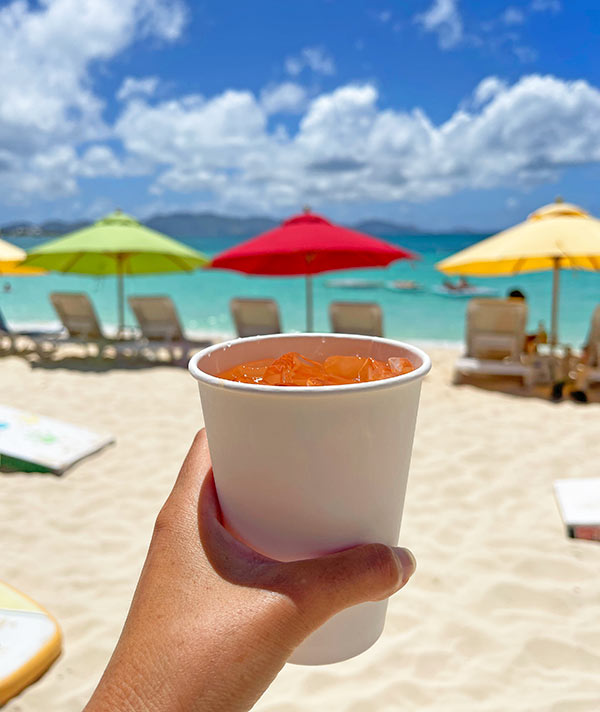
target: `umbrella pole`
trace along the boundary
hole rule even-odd
[[[313,331],[313,288],[312,275],[306,274],[306,331],[309,333]]]
[[[118,307],[118,329],[117,336],[122,336],[124,329],[124,286],[123,263],[123,257],[119,254],[117,257],[117,285]]]
[[[556,345],[558,340],[558,310],[560,278],[560,257],[554,257],[553,278],[552,306],[551,321],[551,327],[550,344],[553,349]]]

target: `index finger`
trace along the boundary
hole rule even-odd
[[[171,496],[193,497],[195,502],[197,502],[202,483],[212,467],[205,428],[203,428],[196,435],[183,463],[173,488]]]

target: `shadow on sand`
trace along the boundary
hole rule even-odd
[[[462,375],[460,383],[455,387],[470,386],[490,392],[495,392],[520,398],[532,398],[556,403],[569,402],[584,406],[591,403],[600,403],[600,387],[589,388],[586,392],[588,403],[581,403],[571,396],[574,386],[569,382],[552,384],[536,385],[530,389],[525,388],[520,378],[504,377],[468,376]]]
[[[166,367],[181,370],[187,369],[188,358],[174,360],[163,358],[149,358],[142,356],[134,356],[126,357],[118,356],[111,358],[87,355],[69,354],[46,356],[42,357],[35,353],[11,354],[23,359],[34,369],[57,370],[63,369],[82,372],[103,373],[118,370],[132,370],[153,369],[161,367]]]

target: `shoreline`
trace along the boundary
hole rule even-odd
[[[406,342],[422,348],[443,349],[458,351],[464,348],[464,341],[437,339],[425,337],[414,338],[414,339],[385,334],[385,338]],[[11,322],[10,327],[13,332],[28,331],[54,332],[61,329],[61,323],[57,320],[52,321],[43,321]],[[216,331],[207,329],[188,328],[185,333],[191,338],[199,340],[210,340],[216,343],[237,338],[233,332]],[[117,331],[117,325],[109,322],[103,322],[102,326],[107,335],[113,337]],[[284,333],[303,333],[294,329]]]

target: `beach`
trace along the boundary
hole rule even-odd
[[[454,349],[429,348],[434,367],[424,384],[400,540],[416,554],[418,569],[408,585],[391,600],[385,631],[373,648],[352,660],[324,667],[286,666],[254,709],[264,712],[294,712],[329,709],[341,712],[414,710],[456,712],[592,712],[600,705],[600,590],[598,586],[598,543],[567,539],[553,495],[554,479],[597,476],[600,446],[597,436],[597,404],[585,407],[566,401],[560,404],[450,384]],[[7,712],[80,711],[91,694],[116,644],[145,556],[157,512],[167,496],[195,431],[203,424],[197,388],[185,369],[165,366],[106,368],[93,362],[31,364],[18,357],[0,360],[2,403],[113,434],[117,443],[77,464],[62,477],[45,474],[0,474],[1,578],[34,598],[57,617],[64,635],[64,652],[48,673],[6,706]]]

